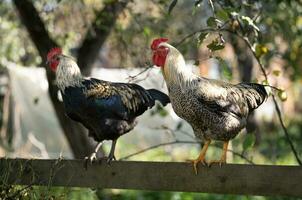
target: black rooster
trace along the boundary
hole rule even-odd
[[[143,113],[149,108],[153,107],[156,99],[164,106],[170,102],[169,97],[165,94],[157,90],[153,89],[146,90],[137,84],[125,83],[116,83],[90,78],[84,78],[81,74],[80,70],[76,62],[71,58],[62,54],[61,48],[55,48],[50,50],[47,56],[47,61],[50,67],[56,74],[56,83],[62,94],[66,114],[72,119],[83,124],[89,131],[89,136],[93,137],[98,143],[97,147],[90,157],[85,159],[92,161],[96,159],[96,154],[104,140],[112,140],[112,146],[107,161],[109,162],[115,158],[114,153],[117,139],[122,135],[132,130],[136,124],[135,118]]]

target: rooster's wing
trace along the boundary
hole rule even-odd
[[[154,101],[150,95],[145,89],[140,86],[135,84],[125,83],[116,83],[104,81],[96,79],[89,79],[89,85],[85,93],[87,99],[91,101],[100,109],[100,107],[110,113],[114,113],[122,118],[127,120],[135,117],[141,114],[150,107],[153,107]]]
[[[232,84],[216,80],[209,79],[203,78],[198,78],[196,85],[196,96],[199,102],[203,104],[205,108],[212,112],[219,114],[231,114],[239,118],[245,117],[253,110],[259,107],[267,97],[266,91],[263,85],[258,84],[254,83],[242,83],[234,85]]]

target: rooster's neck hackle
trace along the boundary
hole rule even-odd
[[[64,56],[61,59],[56,72],[56,83],[59,88],[63,93],[66,87],[77,87],[82,85],[82,82],[83,78],[81,74],[81,72],[76,62],[72,59],[68,57]]]
[[[180,85],[181,89],[186,89],[187,87],[191,87],[192,81],[196,76],[193,73],[190,68],[186,66],[185,61],[182,55],[177,49],[172,46],[168,44],[164,44],[169,48],[169,52],[166,58],[165,65],[163,68],[163,72],[167,85],[172,84]]]

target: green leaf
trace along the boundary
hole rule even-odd
[[[225,21],[229,19],[229,15],[228,14],[224,9],[221,9],[217,11],[216,15],[218,19]]]
[[[168,14],[171,14],[172,11],[176,5],[178,0],[172,0],[172,1],[169,6],[168,10]]]
[[[164,108],[164,107],[159,104],[156,104],[155,108],[156,109],[152,110],[151,115],[152,116],[156,114],[161,115],[159,116],[164,117],[168,115],[168,113]]]
[[[150,115],[153,116],[159,114],[157,115],[161,115],[161,112],[163,108],[160,104],[156,104],[154,109],[151,109]]]
[[[241,18],[243,22],[244,23],[250,26],[255,30],[259,32],[260,30],[259,29],[251,18],[247,16],[241,16]]]
[[[215,51],[223,49],[225,46],[224,44],[219,42],[217,38],[216,39],[211,42],[211,43],[207,45],[207,49],[208,47],[211,51]]]
[[[284,90],[280,90],[279,92],[278,90],[278,96],[281,101],[286,101],[288,97],[286,92]]]
[[[260,83],[264,85],[269,85],[269,84],[268,80],[264,80]]]
[[[143,34],[146,36],[144,37],[149,37],[151,33],[151,29],[149,27],[145,26],[143,29]]]
[[[210,27],[214,27],[215,29],[217,25],[216,18],[212,17],[209,17],[207,20],[207,25]]]
[[[192,14],[194,16],[196,14],[197,8],[198,7],[193,7],[191,15]]]
[[[165,117],[169,114],[168,113],[165,109],[161,109],[159,113],[159,114],[161,117]]]
[[[206,39],[209,34],[210,33],[205,32],[201,32],[198,37],[198,41],[197,45],[200,46],[204,40],[205,39]]]
[[[219,62],[219,66],[222,70],[222,76],[226,78],[226,79],[230,81],[231,79],[232,81],[232,72],[228,64],[225,60],[220,57],[216,57],[216,58]]]
[[[245,140],[244,140],[242,145],[243,151],[245,151],[253,147],[255,143],[255,135],[252,133],[250,133],[246,135]]]
[[[265,45],[261,44],[257,44],[255,48],[255,52],[257,57],[260,57],[264,55],[268,52],[268,49]]]
[[[272,74],[276,76],[280,76],[281,72],[280,70],[274,70],[273,69]]]

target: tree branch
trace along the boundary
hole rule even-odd
[[[129,159],[129,158],[146,152],[163,146],[178,144],[199,144],[202,142],[200,141],[188,141],[174,140],[174,141],[162,143],[157,144],[146,148],[136,152],[132,154],[130,154],[119,159],[120,160],[125,160]],[[243,155],[239,153],[232,150],[228,149],[228,151],[241,158],[248,162],[248,163],[253,164],[254,164],[254,162]],[[217,148],[221,148],[221,147],[215,144],[210,145],[213,146]]]
[[[192,32],[189,34],[183,37],[181,40],[174,44],[175,47],[179,46],[181,44],[187,40],[188,39],[192,37],[196,34],[198,33],[209,32],[216,32],[219,30],[212,28],[205,28]]]
[[[58,89],[54,83],[55,74],[50,71],[49,68],[44,65],[46,58],[47,52],[53,47],[58,46],[56,42],[51,39],[38,12],[30,0],[13,0],[14,4],[20,15],[20,19],[27,29],[29,35],[37,49],[42,60],[42,64],[45,68],[47,73],[47,77],[49,85],[49,94],[55,110],[57,116],[71,147],[73,153],[76,158],[82,158],[87,155],[93,151],[93,146],[89,140],[85,130],[78,124],[77,124],[65,116],[63,104],[57,99]]]
[[[48,52],[50,48],[57,46],[57,43],[53,40],[50,37],[37,11],[30,0],[23,0],[21,1],[17,0],[13,0],[14,3],[19,13],[20,19],[27,29],[28,32],[30,37],[35,45],[42,59],[43,63],[45,63],[46,59],[47,52]]]
[[[162,146],[164,146],[176,144],[199,144],[203,145],[204,144],[203,141],[197,140],[196,139],[194,136],[187,132],[178,128],[172,129],[170,127],[163,125],[154,129],[160,130],[164,130],[166,131],[173,136],[173,141],[169,142],[161,143],[148,147],[132,154],[125,156],[119,159],[122,160],[129,159],[129,158],[134,156],[145,152],[150,150],[158,148]],[[228,151],[239,157],[240,157],[248,162],[248,163],[253,164],[254,164],[254,162],[243,155],[243,153],[239,153],[229,149]],[[177,139],[175,132],[177,131],[180,132],[182,134],[187,136],[191,139],[193,139],[190,141],[182,140]],[[221,149],[222,147],[216,144],[212,144],[210,145]],[[195,140],[196,141],[191,141],[193,140]]]
[[[291,139],[287,129],[283,121],[281,112],[278,104],[274,94],[272,92],[272,98],[274,103],[278,118],[285,136],[288,142],[295,157],[295,158],[299,165],[302,165],[302,162],[298,155],[298,152],[297,152]],[[258,56],[257,56],[255,51],[249,41],[248,38],[244,37],[243,37],[239,34],[234,32],[232,33],[236,35],[244,41],[252,53],[256,60],[265,78],[265,80],[268,84],[268,77],[265,71],[265,69]]]
[[[118,16],[123,10],[126,6],[129,1],[124,1],[114,0],[106,2],[104,7],[97,15],[94,21],[91,26],[87,32],[82,44],[78,52],[78,64],[81,70],[84,75],[89,75],[91,71],[93,64],[98,56],[99,50],[102,46],[105,40],[106,40],[115,24]]]

